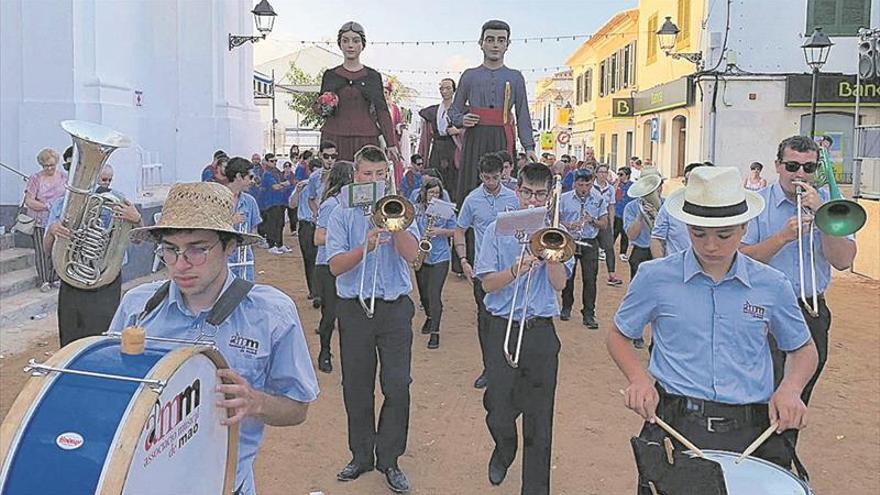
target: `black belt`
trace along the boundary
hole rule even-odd
[[[666,393],[658,386],[661,398],[661,405],[662,409],[674,415],[685,416],[692,420],[697,420],[705,424],[707,431],[715,433],[723,433],[750,426],[756,426],[759,422],[768,417],[768,404],[747,404],[739,405],[723,403]]]
[[[540,323],[547,323],[552,324],[553,318],[551,317],[537,316],[526,318],[524,327],[527,331],[531,329]],[[506,322],[509,318],[493,315],[494,318],[500,319]],[[513,325],[518,328],[520,324],[520,320],[514,320]]]
[[[437,134],[439,135],[434,135],[433,138],[435,140],[441,141],[445,141],[452,140],[452,137],[448,135],[441,135]]]
[[[396,298],[392,300],[386,300],[377,298],[376,301],[378,303],[391,304],[395,303],[399,301],[407,295],[401,295]],[[359,302],[359,298],[356,297],[352,298],[339,298],[340,301],[344,301]]]

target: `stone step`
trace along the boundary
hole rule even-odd
[[[0,297],[4,298],[4,304],[6,298],[20,293],[36,287],[38,279],[36,272],[33,268],[17,270],[0,275]]]
[[[0,328],[10,330],[22,325],[29,320],[35,320],[44,319],[48,314],[56,311],[58,296],[58,291],[54,289],[45,293],[36,288],[31,288],[22,292],[2,298],[0,302]]]
[[[5,248],[0,251],[0,274],[8,273],[17,270],[33,267],[35,253],[33,249],[19,248]]]

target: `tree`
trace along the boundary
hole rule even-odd
[[[291,100],[289,103],[289,108],[301,115],[300,127],[316,129],[322,125],[324,119],[313,112],[312,107],[313,102],[317,99],[319,94],[316,90],[315,92],[295,92],[291,93]],[[287,78],[291,85],[307,85],[320,86],[323,74],[326,69],[321,69],[316,75],[310,75],[300,68],[296,66],[295,62],[291,61],[288,73]]]

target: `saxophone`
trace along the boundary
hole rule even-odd
[[[428,233],[433,227],[436,221],[436,217],[428,214],[425,231],[419,241],[418,248],[419,251],[415,260],[412,264],[413,271],[419,271],[431,250],[432,246],[429,238]]]
[[[95,193],[94,189],[102,169],[113,150],[131,145],[129,137],[106,127],[89,122],[68,120],[61,123],[61,127],[70,134],[76,151],[76,161],[72,164],[61,221],[70,231],[70,239],[59,237],[54,244],[52,252],[53,265],[60,278],[70,285],[80,289],[95,289],[113,282],[119,275],[128,239],[128,233],[133,225],[121,219],[113,218],[113,207],[125,204],[124,200],[113,192]]]

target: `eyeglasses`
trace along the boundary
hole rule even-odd
[[[271,163],[276,163],[277,161],[277,159],[269,159],[271,160],[267,160]]]
[[[622,172],[617,173],[618,176],[625,176],[626,174]]]
[[[544,201],[548,198],[549,194],[549,190],[543,190],[533,191],[529,189],[524,187],[520,187],[518,191],[519,195],[524,199],[528,200],[529,199],[534,198],[538,201]]]
[[[416,163],[415,161],[415,165],[419,166],[423,166],[424,164],[425,163],[421,161],[417,161]]]
[[[338,156],[338,154],[322,153],[322,157],[325,159],[336,159]]]
[[[783,162],[786,171],[790,173],[794,173],[798,171],[798,169],[803,168],[804,172],[809,174],[814,173],[817,169],[819,164],[816,162],[810,162],[802,163],[795,161],[787,161]]]
[[[209,247],[189,247],[183,250],[179,248],[170,246],[161,246],[157,248],[156,252],[162,259],[166,265],[173,265],[177,262],[180,255],[182,254],[185,261],[193,266],[198,266],[202,265],[206,262],[208,253],[221,242],[219,240]]]
[[[568,164],[570,163],[570,160],[560,160],[563,162],[561,163]]]

